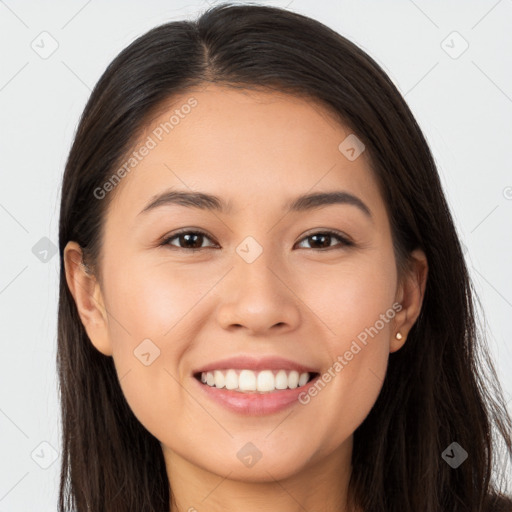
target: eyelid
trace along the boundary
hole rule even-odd
[[[355,245],[352,239],[347,235],[340,231],[334,229],[328,228],[314,228],[312,231],[305,233],[302,237],[297,243],[299,243],[314,235],[319,234],[326,235],[337,238],[341,243],[322,249],[310,249],[319,252],[326,252],[326,251]]]
[[[339,240],[338,244],[324,248],[318,249],[309,249],[318,252],[327,252],[332,250],[350,247],[355,245],[354,241],[347,235],[337,230],[330,228],[313,228],[311,231],[307,232],[297,241],[295,245],[304,241],[308,238],[317,234],[326,235],[337,238]],[[159,246],[169,247],[175,250],[189,252],[195,252],[214,247],[212,246],[193,248],[185,248],[170,244],[170,241],[173,240],[183,234],[197,234],[202,235],[210,240],[214,241],[214,238],[202,229],[192,227],[190,228],[184,228],[163,237],[162,241],[159,244]]]
[[[181,235],[186,234],[199,234],[211,240],[214,240],[213,237],[203,230],[198,228],[192,228],[184,228],[163,237],[159,246],[171,247],[173,249],[180,251],[195,252],[209,248],[213,247],[212,246],[197,248],[189,248],[189,249],[170,244],[169,242],[174,239]]]

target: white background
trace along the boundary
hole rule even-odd
[[[47,2],[0,0],[0,224],[2,243],[0,274],[1,347],[0,368],[0,512],[56,511],[60,449],[60,421],[55,364],[59,261],[57,254],[42,263],[31,250],[42,237],[47,237],[57,246],[60,183],[67,154],[82,110],[92,88],[110,61],[128,44],[152,27],[175,19],[190,19],[209,6],[206,2],[186,0],[141,2],[113,0],[109,1]],[[511,171],[512,97],[512,0],[452,1],[378,1],[278,0],[258,3],[281,6],[318,19],[362,47],[386,70],[407,100],[431,146],[466,253],[471,274],[486,315],[490,349],[510,407],[512,403],[512,351],[510,347],[512,306],[512,175]],[[30,45],[41,45],[39,35],[45,30],[59,43],[55,53],[43,60]],[[51,444],[58,458],[45,470],[35,462],[51,463]],[[470,45],[458,58],[451,58],[463,50],[464,40]]]

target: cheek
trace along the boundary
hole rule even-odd
[[[381,390],[386,371],[389,354],[389,341],[396,312],[393,308],[395,294],[396,278],[393,255],[383,252],[377,257],[355,260],[353,264],[342,266],[331,274],[331,279],[316,280],[324,286],[305,300],[329,328],[324,328],[324,345],[320,348],[327,352],[331,365],[324,369],[319,382],[311,396],[303,396],[303,403],[312,410],[311,418],[322,416],[326,419],[324,435],[327,442],[324,448],[327,453],[348,436],[362,423],[374,404]],[[330,414],[326,416],[326,405],[330,410]]]
[[[156,344],[167,343],[170,338],[177,338],[176,332],[182,330],[187,323],[188,316],[211,286],[209,282],[211,278],[199,279],[184,271],[166,269],[162,266],[150,267],[140,264],[131,266],[136,272],[129,274],[125,272],[120,268],[111,274],[108,285],[109,292],[109,307],[115,317],[114,321],[110,323],[112,340],[115,345],[119,345],[119,351],[124,350],[125,341],[129,336],[130,344],[140,343],[145,338],[154,339]]]
[[[356,338],[360,333],[373,326],[393,305],[397,278],[393,254],[389,251],[376,251],[342,262],[338,265],[320,270],[311,268],[307,281],[301,284],[304,301],[322,322],[331,349],[342,350],[349,339]],[[379,321],[378,330],[389,331],[389,322],[384,325]]]
[[[180,416],[183,421],[193,421],[184,406],[186,394],[181,383],[185,377],[180,371],[180,363],[194,344],[194,340],[201,329],[201,322],[195,321],[208,313],[204,309],[206,301],[202,300],[218,279],[215,274],[201,275],[188,269],[177,271],[157,265],[153,267],[127,263],[110,271],[106,287],[109,292],[107,308],[111,315],[109,323],[109,335],[113,345],[113,357],[124,395],[134,414],[147,429],[154,434],[162,427],[162,419]],[[131,274],[127,274],[126,268],[138,269]]]
[[[361,386],[360,391],[367,389],[366,378],[374,383],[383,378],[389,353],[389,342],[395,314],[393,307],[395,295],[396,277],[393,258],[384,252],[377,259],[353,268],[343,276],[343,283],[339,283],[340,307],[334,329],[340,334],[336,342],[330,345],[331,355],[337,359],[340,354],[346,362],[347,378],[353,386]]]

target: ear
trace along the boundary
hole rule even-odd
[[[394,352],[400,349],[404,344],[410,330],[416,321],[420,313],[423,301],[428,272],[428,264],[426,256],[422,250],[416,249],[410,255],[410,259],[406,273],[400,281],[397,289],[396,300],[403,308],[395,315],[394,324],[394,329],[390,343],[390,352]],[[399,341],[395,336],[398,331],[402,337]]]
[[[112,349],[108,333],[108,320],[101,291],[100,286],[95,276],[91,273],[86,271],[85,267],[81,265],[82,259],[82,251],[80,246],[75,242],[69,241],[64,250],[64,260],[66,281],[77,307],[78,313],[89,338],[96,349],[105,355],[112,356]]]

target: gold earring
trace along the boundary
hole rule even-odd
[[[399,332],[397,332],[395,336],[397,340],[401,340],[403,337],[401,333]]]

